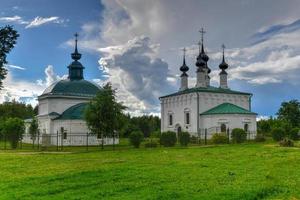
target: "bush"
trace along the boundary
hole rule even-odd
[[[183,132],[179,133],[179,142],[181,146],[187,146],[190,142],[190,134],[187,132]]]
[[[193,136],[190,137],[190,143],[194,144],[198,144],[199,142],[197,137],[193,135]]]
[[[284,147],[293,147],[294,146],[294,142],[290,139],[286,138],[282,140],[279,142],[280,147],[281,146]]]
[[[129,140],[131,145],[132,144],[135,148],[139,148],[139,147],[143,139],[143,133],[140,131],[136,131],[132,132],[129,136]]]
[[[289,133],[289,139],[296,140],[300,139],[299,138],[299,128],[293,128]]]
[[[284,140],[283,139],[285,135],[284,129],[282,128],[273,128],[271,132],[271,133],[273,140],[278,141]]]
[[[265,142],[266,140],[263,134],[257,134],[255,138],[255,141],[258,142]]]
[[[155,131],[150,134],[150,138],[160,138],[161,134],[162,133],[158,130],[159,131]]]
[[[166,131],[168,132],[163,132],[161,135],[160,140],[160,144],[161,144],[165,147],[170,147],[175,146],[177,138],[176,137],[176,133],[171,131]]]
[[[214,133],[212,136],[211,141],[212,139],[212,143],[217,144],[227,144],[228,142],[228,137],[226,133]]]
[[[15,149],[17,148],[18,144],[18,142],[22,140],[22,136],[25,131],[25,127],[24,122],[22,119],[16,118],[8,118],[2,125],[2,133],[6,135],[7,135],[8,138],[12,148]]]
[[[151,140],[145,143],[145,145],[146,148],[154,148],[158,146],[158,145],[157,141],[153,140]]]
[[[241,143],[245,141],[246,141],[247,137],[247,133],[242,129],[240,128],[236,128],[232,130],[231,134],[231,138],[233,143]]]

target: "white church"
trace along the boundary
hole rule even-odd
[[[223,46],[223,58],[219,68],[220,69],[219,78],[220,82],[218,88],[210,85],[210,75],[211,70],[208,66],[208,62],[209,58],[204,51],[203,38],[204,31],[202,29],[202,38],[201,47],[199,44],[199,54],[196,60],[196,75],[197,81],[194,87],[188,87],[188,74],[189,68],[186,64],[185,59],[185,49],[184,52],[183,64],[180,68],[181,73],[181,85],[179,91],[159,98],[161,103],[161,131],[173,131],[177,132],[186,131],[195,136],[202,136],[206,131],[208,139],[213,133],[230,131],[235,128],[241,128],[251,134],[251,138],[255,137],[257,128],[256,119],[257,114],[251,111],[251,100],[252,94],[246,92],[236,91],[229,88],[226,69],[228,68],[228,64],[225,62],[224,51],[225,46]]]
[[[70,145],[74,146],[79,145],[87,145],[87,141],[89,145],[97,145],[102,144],[102,139],[96,135],[86,135],[90,132],[84,119],[84,112],[88,102],[102,89],[97,84],[90,81],[84,80],[84,75],[83,73],[84,67],[79,61],[82,55],[78,52],[77,45],[77,40],[78,34],[75,34],[75,51],[71,55],[73,61],[68,67],[68,78],[64,80],[60,80],[54,83],[47,88],[45,90],[38,98],[38,114],[37,118],[39,131],[42,139],[38,142],[50,145],[62,145],[66,146]],[[28,132],[30,120],[26,123],[26,132],[23,141],[29,143],[33,142]],[[104,144],[118,144],[118,138],[113,139],[111,138],[104,138]]]

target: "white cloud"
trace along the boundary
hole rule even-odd
[[[37,80],[37,84],[43,86],[49,86],[56,81],[60,80],[65,79],[69,76],[67,75],[59,76],[55,73],[54,68],[52,65],[48,65],[45,69],[45,80]]]
[[[26,70],[26,68],[19,66],[10,64],[6,64],[5,67],[8,68],[16,69],[21,70]]]
[[[13,23],[26,25],[25,28],[33,28],[38,27],[45,24],[51,23],[60,24],[65,24],[63,23],[70,21],[67,19],[61,19],[60,17],[56,16],[46,17],[42,17],[38,16],[31,20],[32,21],[25,20],[20,16],[16,15],[14,16],[10,16],[0,17],[0,22]]]
[[[55,23],[60,24],[64,22],[65,21],[56,16],[49,17],[45,17],[45,18],[37,16],[38,17],[36,17],[31,21],[29,23],[25,28],[32,28],[40,26],[47,23]]]
[[[0,17],[0,21],[3,22],[11,23],[14,22],[12,23],[23,24],[28,24],[28,22],[24,20],[23,19],[23,18],[17,15],[10,17],[6,16],[8,17]]]
[[[285,23],[300,18],[298,10],[299,2],[279,3],[271,4],[257,0],[244,2],[238,1],[233,1],[223,4],[216,0],[206,1],[191,0],[183,1],[178,0],[152,1],[126,0],[103,0],[104,10],[100,23],[91,23],[82,27],[80,43],[84,49],[95,51],[99,49],[103,57],[100,61],[100,70],[104,70],[106,76],[111,75],[108,79],[114,83],[115,87],[119,88],[121,99],[137,112],[152,109],[158,111],[159,105],[153,94],[158,93],[166,94],[177,91],[179,79],[179,68],[182,62],[182,57],[179,49],[185,46],[191,46],[187,62],[190,68],[189,75],[189,86],[195,86],[195,63],[198,46],[194,45],[199,41],[199,28],[204,27],[207,31],[205,38],[206,51],[210,57],[209,66],[212,70],[211,79],[213,84],[219,84],[218,67],[220,60],[220,46],[223,42],[229,47],[226,51],[227,61],[230,65],[229,74],[230,80],[234,83],[238,80],[247,86],[280,83],[294,83],[298,72],[299,37],[299,33],[284,33],[268,36],[267,40],[253,45],[247,45],[257,29],[262,31],[261,27],[265,27],[285,21]],[[152,92],[149,88],[154,87],[140,80],[139,76],[145,72],[138,67],[148,60],[153,60],[153,55],[164,63],[168,63],[166,73],[162,75],[153,68],[149,69],[154,74],[158,75],[163,81],[157,81],[167,83],[167,87]],[[140,53],[132,53],[137,49],[130,43],[143,35],[157,45],[148,44],[152,52],[147,55],[140,49]],[[284,14],[275,16],[274,11],[279,11]],[[235,16],[244,16],[242,20]],[[73,39],[68,43],[73,45]],[[108,63],[109,64],[115,67],[107,67]],[[102,81],[104,77],[99,77]],[[143,91],[151,96],[147,96]],[[286,50],[287,46],[290,50]],[[144,55],[140,57],[136,55]]]
[[[105,55],[99,62],[103,70],[103,67],[109,76],[108,81],[112,83],[114,88],[118,88],[118,97],[125,105],[129,107],[129,111],[136,114],[155,112],[159,112],[158,101],[158,97],[170,90],[173,87],[167,79],[169,71],[168,68],[168,64],[161,59],[156,54],[156,45],[152,44],[148,37],[141,36],[128,41],[127,43],[117,46],[107,47],[99,50]]]

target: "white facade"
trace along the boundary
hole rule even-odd
[[[210,69],[208,66],[209,57],[205,53],[202,40],[202,45],[199,49],[199,53],[196,64],[197,68],[197,79],[195,87],[182,89],[172,94],[160,97],[161,109],[161,131],[176,131],[174,132],[186,131],[195,136],[200,136],[203,132],[207,133],[209,137],[216,132],[228,132],[235,128],[241,128],[246,130],[249,134],[252,133],[252,139],[256,134],[256,113],[251,112],[251,100],[252,94],[243,92],[236,91],[229,89],[227,81],[227,72],[228,64],[225,62],[224,51],[225,46],[223,46],[223,58],[222,62],[219,66],[222,72],[219,75],[220,84],[219,87],[210,86]],[[185,84],[188,81],[181,79],[181,85]],[[183,71],[181,66],[180,70],[186,74],[187,70]],[[186,65],[185,68],[189,69]]]
[[[39,133],[39,138],[37,142],[46,145],[68,145],[72,146],[87,145],[97,145],[102,143],[102,139],[95,135],[91,134],[84,119],[84,109],[87,104],[101,89],[97,84],[84,80],[83,72],[84,66],[78,61],[82,57],[77,48],[77,35],[76,34],[75,47],[75,51],[71,55],[73,62],[68,67],[69,71],[69,75],[68,79],[61,80],[54,83],[47,88],[45,90],[38,98],[38,108],[39,112],[37,117]],[[117,144],[119,139],[108,138],[103,138],[103,144]],[[32,143],[32,139],[29,134],[28,127],[28,123],[26,123],[26,133],[24,138],[24,142]]]
[[[222,121],[230,128],[244,128],[244,124],[247,123],[249,124],[249,131],[256,131],[256,115],[248,115],[244,116],[238,115],[223,115],[201,116],[201,112],[202,113],[223,103],[231,103],[245,109],[250,110],[250,103],[251,95],[233,94],[220,93],[202,92],[193,92],[195,93],[190,93],[161,98],[161,131],[177,131],[180,126],[182,131],[186,131],[196,136],[201,130],[214,128],[220,126]],[[190,117],[189,124],[186,123],[186,113],[189,113]],[[172,124],[170,124],[169,117],[172,114]]]

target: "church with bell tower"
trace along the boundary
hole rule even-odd
[[[159,98],[161,103],[161,131],[173,131],[177,132],[185,131],[190,133],[191,135],[200,137],[206,134],[209,139],[214,133],[229,132],[235,128],[241,128],[250,133],[252,138],[255,138],[257,128],[256,121],[257,114],[251,111],[251,99],[253,95],[247,92],[237,91],[230,88],[228,82],[228,74],[226,70],[230,67],[225,60],[225,46],[222,44],[222,57],[219,66],[219,86],[212,86],[210,83],[210,76],[211,70],[209,66],[209,56],[205,53],[204,41],[203,37],[205,32],[203,29],[200,30],[201,40],[199,43],[199,53],[196,59],[195,67],[196,75],[196,83],[193,87],[188,84],[188,76],[190,68],[187,64],[185,59],[186,49],[183,50],[183,63],[179,70],[181,71],[180,80],[180,87],[178,91],[161,97]]]
[[[78,52],[77,42],[78,44],[78,35],[76,32],[75,37],[75,50],[71,55],[72,61],[67,68],[68,68],[68,78],[66,79],[59,80],[53,83],[47,88],[44,91],[38,98],[38,113],[37,117],[39,133],[44,141],[38,141],[41,143],[45,143],[48,145],[73,146],[88,145],[98,145],[102,142],[100,137],[94,134],[87,136],[90,132],[84,118],[84,113],[87,106],[90,101],[101,89],[96,83],[84,79],[84,71],[85,67],[81,64],[80,60],[82,55]],[[118,143],[118,139],[104,138],[104,144],[109,144]],[[32,141],[27,130],[23,140],[26,142],[31,143]]]

